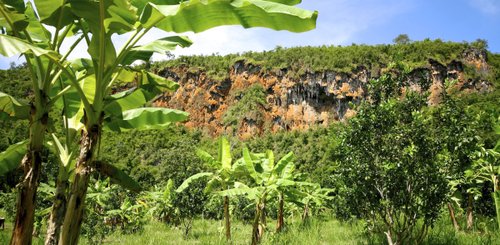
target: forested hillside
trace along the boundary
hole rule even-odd
[[[487,52],[485,41],[479,40],[473,43],[459,43],[425,40],[406,44],[369,46],[365,45],[354,45],[346,47],[325,46],[321,47],[305,47],[285,49],[279,47],[274,50],[260,53],[250,52],[237,55],[180,57],[171,61],[154,64],[152,69],[159,74],[180,83],[181,87],[174,93],[166,94],[155,102],[159,105],[184,110],[190,113],[190,120],[185,124],[189,128],[202,128],[211,135],[232,134],[244,139],[267,132],[276,132],[282,130],[301,130],[321,125],[326,126],[353,116],[356,112],[359,104],[365,101],[376,103],[386,98],[401,97],[410,92],[425,94],[429,105],[439,104],[446,94],[480,94],[484,96],[498,97],[494,88],[498,79],[497,56]]]
[[[495,223],[495,205],[492,197],[494,181],[483,179],[499,175],[488,171],[489,164],[498,170],[500,157],[488,151],[498,147],[500,121],[500,55],[489,52],[485,41],[457,43],[434,40],[426,40],[402,44],[369,46],[365,45],[280,48],[265,52],[252,52],[222,56],[183,56],[169,61],[146,64],[155,74],[178,82],[180,86],[176,92],[167,92],[150,102],[156,106],[176,108],[190,113],[189,120],[164,130],[112,132],[105,130],[99,141],[99,161],[112,163],[138,181],[143,191],[138,193],[126,191],[98,173],[93,174],[90,186],[83,235],[91,242],[101,242],[114,231],[129,234],[139,232],[150,219],[182,228],[187,237],[195,218],[219,219],[224,216],[222,195],[230,197],[231,214],[236,218],[252,224],[256,212],[254,199],[232,193],[212,196],[207,181],[193,180],[184,192],[174,192],[187,178],[198,173],[210,171],[220,174],[227,170],[217,170],[216,157],[224,151],[217,147],[220,136],[226,136],[234,164],[234,176],[249,156],[262,167],[251,173],[265,172],[266,161],[286,162],[289,151],[293,153],[293,166],[286,170],[296,173],[293,178],[301,188],[299,194],[284,197],[286,218],[295,215],[305,220],[311,215],[350,221],[364,220],[365,232],[384,238],[388,229],[403,242],[424,239],[427,231],[433,237],[431,225],[437,220],[452,227],[448,213],[453,212],[460,227],[468,236],[500,241]],[[44,156],[45,171],[41,175],[41,196],[38,200],[36,232],[40,232],[47,219],[46,209],[50,207],[58,169],[57,156],[48,149]],[[28,71],[25,66],[13,66],[10,70],[0,71],[0,91],[29,102],[32,96]],[[15,186],[23,171],[17,170],[0,177],[0,214],[12,221],[15,209]],[[0,113],[0,153],[12,144],[28,137],[27,124],[11,120]],[[269,194],[266,212],[271,219],[280,219],[279,199]],[[58,116],[63,112],[53,109],[54,126],[48,132],[61,130],[63,123]],[[115,88],[116,92],[132,88],[137,85],[133,82]],[[387,218],[406,220],[400,224],[391,223]],[[245,176],[237,180],[246,183],[251,177]],[[309,189],[305,183],[320,184]],[[478,218],[469,222],[469,214]]]

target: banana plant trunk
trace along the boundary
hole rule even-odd
[[[256,211],[253,224],[252,237],[252,245],[256,245],[260,243],[264,232],[265,218],[265,205],[264,201],[260,201],[256,206]]]
[[[276,232],[281,232],[284,227],[284,200],[283,193],[280,193],[279,198],[278,216],[277,223]]]
[[[225,196],[224,199],[224,212],[225,226],[225,230],[226,240],[229,241],[231,240],[231,228],[230,221],[229,204],[229,197]]]
[[[55,199],[52,208],[48,223],[47,233],[45,241],[45,245],[57,245],[59,241],[60,233],[63,222],[67,204],[67,193],[69,184],[67,175],[66,170],[63,166],[60,166],[59,174],[57,179],[56,188]]]
[[[85,198],[90,177],[92,167],[96,151],[101,130],[98,125],[94,125],[83,131],[80,143],[80,154],[76,164],[74,179],[70,190],[68,202],[64,219],[63,227],[59,244],[64,245],[73,245],[78,243],[79,234],[83,218]]]
[[[451,203],[448,202],[447,205],[449,212],[450,218],[452,222],[453,226],[455,230],[455,231],[459,231],[460,229],[460,228],[456,219],[454,209]]]
[[[39,106],[38,109],[32,106],[32,111],[30,117],[29,137],[30,141],[27,152],[23,158],[21,164],[24,172],[22,181],[18,185],[18,194],[16,208],[16,217],[10,244],[13,245],[17,245],[32,244],[32,237],[35,212],[36,193],[38,187],[41,170],[44,137],[48,121],[48,116],[47,109]],[[37,101],[37,104],[41,104],[45,101]]]

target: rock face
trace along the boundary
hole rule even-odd
[[[381,74],[390,74],[392,78],[398,82],[392,90],[398,90],[397,96],[404,96],[408,91],[429,92],[428,105],[437,105],[448,90],[469,92],[473,91],[486,92],[492,89],[491,84],[478,78],[468,78],[464,71],[465,67],[472,67],[478,73],[488,73],[488,69],[486,53],[472,49],[465,52],[460,60],[453,61],[448,64],[442,64],[430,58],[426,66],[414,69],[404,74],[389,67],[384,68],[374,74],[364,66],[360,66],[351,73],[329,71],[319,72],[307,72],[297,78],[287,76],[288,71],[284,69],[273,72],[263,72],[259,66],[239,61],[233,64],[229,71],[229,78],[221,81],[210,79],[206,73],[195,71],[184,66],[161,70],[157,73],[178,82],[181,86],[175,93],[165,94],[155,101],[156,106],[163,106],[183,110],[190,113],[190,119],[185,125],[189,128],[202,128],[212,135],[227,133],[237,135],[242,139],[261,134],[266,131],[291,130],[303,130],[318,125],[327,125],[335,121],[344,120],[356,114],[352,107],[364,100],[373,101],[377,95],[373,88],[372,80],[381,79]],[[263,120],[256,120],[254,112],[242,117],[236,125],[224,124],[225,113],[241,99],[241,94],[251,86],[258,83],[264,89],[267,103],[261,105],[258,113]]]

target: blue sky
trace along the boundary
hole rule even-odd
[[[284,31],[273,31],[262,28],[245,29],[235,26],[215,28],[196,35],[187,33],[195,43],[190,48],[173,51],[174,55],[207,54],[217,53],[224,54],[239,52],[269,50],[279,46],[288,47],[309,45],[313,46],[326,45],[374,44],[391,43],[395,36],[403,33],[408,34],[411,40],[434,39],[439,38],[446,41],[473,41],[479,38],[488,40],[490,51],[500,54],[500,0],[304,0],[299,6],[306,9],[319,11],[319,15],[316,29],[309,32],[297,34]],[[17,57],[6,58],[0,56],[0,69],[8,68],[11,61],[20,62]],[[160,31],[156,31],[147,36],[143,43],[169,35]],[[86,56],[85,51],[87,47],[81,46],[72,57]],[[126,37],[117,37],[115,41],[117,47]],[[165,58],[159,55],[154,58],[158,60]]]

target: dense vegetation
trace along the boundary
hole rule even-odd
[[[459,60],[464,52],[472,47],[481,50],[488,47],[484,40],[468,43],[444,42],[438,39],[434,40],[426,39],[426,40],[394,45],[387,44],[375,45],[352,44],[351,46],[332,46],[287,48],[277,47],[273,50],[261,52],[247,52],[240,54],[232,54],[223,56],[217,54],[205,56],[182,56],[169,61],[154,63],[152,68],[158,70],[168,67],[187,66],[191,72],[204,71],[210,78],[221,80],[228,77],[229,70],[236,62],[241,61],[256,67],[263,72],[271,72],[278,73],[282,72],[291,77],[298,77],[308,72],[336,71],[349,73],[356,70],[361,66],[367,67],[373,75],[383,73],[385,68],[397,63],[403,63],[405,68],[409,70],[427,65],[429,59],[433,59],[443,64],[447,64],[454,60]]]
[[[180,228],[170,230],[165,236],[183,235],[186,243],[196,240],[224,243],[222,228],[217,232],[214,226],[223,226],[215,221],[223,218],[224,197],[228,196],[233,230],[232,239],[240,244],[251,241],[251,224],[258,220],[268,232],[261,242],[273,244],[304,241],[357,243],[362,242],[383,243],[388,239],[396,244],[419,240],[426,244],[446,243],[461,244],[492,244],[499,241],[493,185],[496,180],[483,177],[498,176],[499,158],[494,152],[500,137],[494,131],[499,126],[500,104],[497,88],[492,93],[464,95],[458,92],[445,96],[439,106],[427,107],[425,94],[409,94],[403,98],[386,95],[371,103],[365,102],[356,107],[358,114],[345,123],[339,123],[302,132],[280,132],[253,138],[245,142],[230,137],[228,142],[234,166],[254,165],[254,172],[266,177],[255,178],[239,168],[235,180],[229,172],[207,162],[199,153],[201,148],[207,155],[218,156],[217,141],[203,134],[201,129],[190,131],[180,126],[159,130],[120,133],[104,131],[99,146],[100,161],[112,163],[139,182],[143,189],[139,194],[125,190],[100,173],[94,172],[89,186],[83,234],[88,243],[127,241],[140,243],[151,234],[163,233],[160,229]],[[348,72],[363,64],[375,72],[394,62],[404,62],[402,69],[426,65],[429,57],[445,63],[458,58],[468,47],[484,45],[482,41],[470,44],[426,40],[397,45],[329,47],[278,48],[270,52],[223,56],[183,57],[164,63],[153,63],[154,69],[185,64],[192,69],[203,69],[216,78],[227,76],[227,69],[238,60],[258,65],[266,72],[286,71],[290,75],[299,75],[306,71],[334,70]],[[287,191],[291,196],[283,195],[284,217],[295,217],[285,223],[284,233],[273,232],[271,221],[280,219],[280,195],[286,191],[274,181],[282,176],[264,165],[275,159],[286,159],[292,151],[295,176],[289,181],[314,184],[313,188],[307,189],[308,184],[291,184],[288,180],[279,182],[301,187]],[[35,231],[42,232],[53,196],[58,163],[53,153],[47,151],[44,158],[47,171],[42,172],[41,197],[38,201]],[[265,92],[261,87],[255,86],[238,94],[241,104],[227,112],[225,123],[230,125],[243,116],[261,120],[258,114]],[[0,90],[19,97],[31,97],[26,66],[0,72],[6,82],[0,83]],[[0,214],[12,223],[17,180],[21,175],[17,172],[1,178]],[[27,136],[26,123],[1,120],[0,151]],[[225,187],[214,192],[207,191],[208,181],[193,179],[185,191],[174,191],[189,177],[203,172],[230,174],[223,177],[228,180]],[[490,73],[483,75],[496,86],[500,81],[500,55],[489,54]],[[355,229],[345,241],[330,235],[342,233],[351,228]],[[266,203],[266,215],[257,216],[259,203]],[[486,164],[496,171],[488,172],[481,168]],[[452,211],[458,228],[449,220]],[[54,124],[58,131],[62,122],[55,120]],[[389,85],[396,76],[387,76]],[[245,160],[245,152],[253,154]],[[263,196],[255,193],[270,193]],[[473,218],[469,225],[470,214]]]

